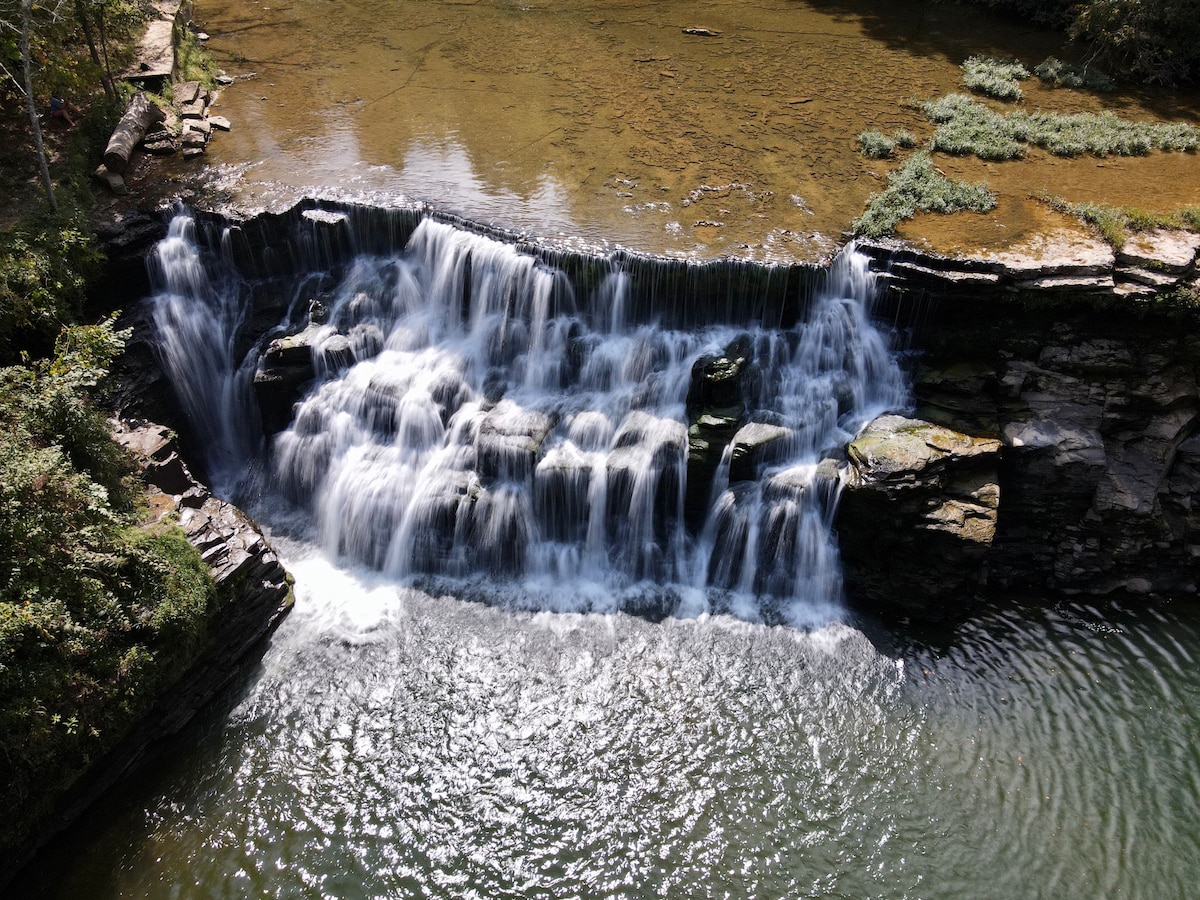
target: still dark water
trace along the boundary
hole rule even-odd
[[[29,896],[71,898],[327,897],[630,898],[669,897],[1189,897],[1200,882],[1200,613],[1192,606],[1013,606],[990,612],[934,640],[834,622],[811,633],[715,617],[650,623],[631,616],[515,612],[399,588],[374,576],[335,569],[306,547],[283,541],[298,577],[298,602],[257,669],[225,708],[198,722],[155,768],[123,788],[50,853],[58,862]]]

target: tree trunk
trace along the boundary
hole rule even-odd
[[[82,28],[92,61],[101,72],[101,82],[106,96],[110,101],[114,99],[113,86],[107,76],[107,71],[100,58],[93,35],[85,0],[75,0],[75,9],[76,17]]]
[[[106,35],[105,4],[102,2],[98,4],[98,19],[101,43],[101,47],[103,52],[105,73],[109,84],[112,88],[114,93],[114,100],[116,97],[116,88],[111,69],[108,52]]]
[[[49,170],[38,112],[36,97],[33,90],[31,70],[32,66],[30,43],[30,33],[32,25],[32,0],[21,0],[21,51],[24,88],[44,189],[51,209],[57,213],[58,209]]]
[[[104,164],[109,171],[123,175],[128,171],[131,156],[151,125],[163,121],[165,117],[161,110],[149,100],[142,91],[135,95],[111,136],[104,154]]]

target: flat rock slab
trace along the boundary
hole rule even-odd
[[[207,105],[204,99],[197,99],[189,103],[182,104],[178,107],[180,116],[185,119],[200,119],[204,117],[206,106]]]
[[[150,22],[136,50],[134,60],[124,74],[126,78],[170,77],[174,67],[175,57],[172,38],[173,17],[165,20],[159,19]]]
[[[1153,269],[1169,273],[1180,274],[1191,268],[1200,249],[1200,234],[1169,230],[1156,230],[1135,235],[1125,242],[1117,256],[1117,262],[1122,265]]]
[[[182,105],[192,103],[199,97],[201,88],[199,81],[189,81],[180,83],[173,86],[173,92],[175,101],[177,105]]]
[[[884,415],[870,422],[847,448],[847,453],[861,480],[867,482],[898,481],[916,481],[927,468],[938,466],[947,460],[997,456],[1002,445],[999,440],[969,436],[938,425],[897,415]]]
[[[207,121],[212,128],[223,131],[231,131],[231,124],[229,120],[222,116],[210,116]]]
[[[1000,264],[1003,272],[1018,281],[1038,279],[1054,276],[1095,276],[1110,273],[1115,263],[1115,255],[1111,247],[1100,239],[1074,231],[1062,230],[1039,235],[1002,253],[987,254],[985,258]]]

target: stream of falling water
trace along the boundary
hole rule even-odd
[[[456,591],[522,608],[610,612],[625,608],[657,615],[731,612],[744,619],[810,626],[837,618],[841,591],[839,560],[831,523],[839,489],[836,456],[863,423],[906,402],[906,385],[885,337],[868,319],[874,284],[863,257],[848,249],[834,262],[803,320],[793,328],[716,324],[684,330],[626,317],[631,274],[615,265],[582,297],[561,271],[507,244],[426,218],[399,255],[354,257],[306,323],[316,378],[272,448],[272,489],[312,516],[319,543],[330,556],[424,585],[452,580]],[[164,361],[197,434],[209,435],[209,471],[230,485],[254,456],[254,411],[249,389],[258,355],[235,361],[233,349],[244,310],[236,277],[200,262],[189,217],[179,216],[156,255],[161,289],[153,301]],[[690,460],[723,432],[726,444],[714,466],[696,467]],[[719,397],[704,396],[713,365],[737,372]]]
[[[629,273],[614,267],[587,298],[572,296],[559,272],[508,247],[427,222],[399,256],[358,258],[326,294],[328,314],[317,335],[318,377],[277,446],[257,507],[296,580],[296,603],[257,667],[151,765],[124,783],[33,864],[14,898],[223,898],[722,898],[1191,898],[1200,879],[1200,617],[1195,609],[1047,602],[989,608],[950,632],[918,635],[822,620],[836,613],[836,552],[826,528],[836,490],[814,491],[826,455],[866,417],[904,398],[884,341],[865,319],[871,279],[848,253],[794,330],[708,325],[683,333],[629,316]],[[200,254],[184,217],[159,249],[161,288],[153,299],[168,361],[219,486],[246,491],[248,461],[263,452],[249,387],[260,356],[231,353],[249,292],[227,264],[230,252]],[[759,373],[739,395],[747,420],[774,431],[783,446],[750,466],[724,459],[690,528],[680,522],[691,365],[735,347]],[[670,593],[666,619],[595,613]],[[315,277],[293,292],[283,333],[301,328]],[[461,602],[475,589],[521,606]],[[404,583],[437,578],[445,591]]]

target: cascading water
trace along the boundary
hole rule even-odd
[[[218,491],[232,492],[249,465],[261,452],[261,431],[251,389],[256,359],[239,364],[233,357],[233,345],[248,305],[227,261],[207,267],[195,240],[195,224],[192,218],[183,214],[174,216],[166,238],[159,242],[148,262],[155,291],[150,301],[159,340],[159,357],[171,381],[192,430],[200,442],[209,480]]]
[[[317,380],[272,448],[275,483],[287,498],[312,514],[321,543],[330,554],[401,578],[454,579],[460,591],[481,591],[523,607],[691,615],[714,611],[805,626],[835,617],[841,586],[836,540],[830,528],[839,486],[834,456],[865,420],[906,403],[905,383],[884,337],[867,318],[874,285],[863,258],[849,249],[835,261],[803,322],[788,330],[710,325],[681,330],[626,320],[631,273],[613,266],[586,296],[578,296],[563,272],[511,246],[426,218],[399,255],[355,257],[327,298],[328,316],[311,341]],[[251,458],[248,385],[230,350],[239,322],[236,280],[210,281],[189,238],[188,219],[177,219],[157,255],[165,287],[154,300],[164,359],[197,431],[212,436],[214,469]],[[715,467],[698,464],[707,451],[720,455]],[[705,386],[726,379],[721,393]]]

